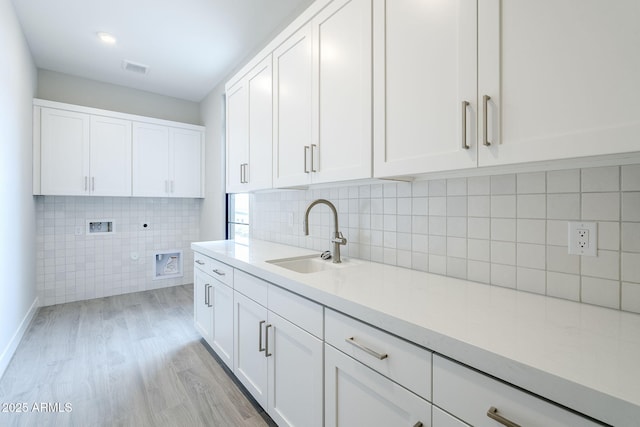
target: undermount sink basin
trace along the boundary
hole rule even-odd
[[[341,263],[333,263],[332,260],[325,260],[321,259],[319,254],[317,255],[311,255],[296,257],[278,259],[268,260],[266,262],[286,269],[300,273],[311,273],[348,267],[357,264],[352,260],[343,258]]]

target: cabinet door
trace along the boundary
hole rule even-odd
[[[250,72],[247,78],[247,82],[249,105],[249,127],[248,166],[245,166],[245,173],[244,180],[250,191],[271,188],[272,184],[272,134],[273,120],[272,71],[271,54]]]
[[[89,194],[90,130],[90,115],[47,108],[42,108],[41,113],[41,193],[47,195],[84,195]]]
[[[428,402],[325,343],[325,423],[326,427],[339,426],[409,426],[422,425],[426,427],[431,426],[431,406]]]
[[[264,331],[267,319],[267,309],[259,304],[237,292],[234,293],[234,374],[263,408],[267,408],[268,401],[267,396],[268,373],[267,360],[265,353]]]
[[[274,187],[292,186],[308,184],[310,180],[311,165],[312,103],[312,58],[311,25],[305,25],[273,52],[274,106],[273,139],[273,181]]]
[[[173,197],[191,197],[196,198],[203,197],[203,184],[202,173],[203,149],[202,132],[193,130],[176,128],[170,128],[169,133],[170,147],[169,170],[170,184],[169,182],[170,195]]]
[[[213,311],[211,302],[211,284],[215,279],[196,268],[194,270],[194,318],[195,326],[198,331],[208,343],[212,342]]]
[[[269,339],[266,351],[269,352],[268,379],[269,386],[268,403],[268,412],[272,419],[280,426],[323,426],[323,346],[322,341],[274,313],[269,311],[268,329]]]
[[[244,177],[247,163],[249,162],[248,154],[249,140],[248,123],[249,125],[249,105],[248,92],[245,80],[241,80],[226,92],[226,136],[227,164],[226,189],[227,193],[245,192]]]
[[[479,162],[481,166],[638,151],[640,128],[640,104],[637,100],[640,89],[640,33],[637,28],[640,17],[640,3],[636,0],[620,0],[613,2],[593,0],[545,0],[537,1],[517,0],[509,1],[490,0],[479,2],[479,97],[489,96],[486,111],[481,112],[480,135],[483,135],[484,114],[487,114],[487,139],[491,144],[489,148],[480,147]]]
[[[372,91],[371,87],[372,69],[371,0],[339,0],[333,2],[315,17],[312,23],[314,50],[314,103],[313,138],[315,142],[312,169],[317,171],[312,178],[313,182],[327,182],[371,177],[372,136],[371,138]]]
[[[90,189],[92,195],[103,196],[131,196],[132,192],[131,186],[132,182],[132,126],[131,121],[98,116],[91,116],[90,147]]]
[[[374,21],[374,150],[374,177],[395,176],[476,167],[476,124],[477,104],[476,100],[477,52],[477,0],[456,0],[444,2],[437,0],[416,1],[410,0],[388,0],[375,2]],[[463,102],[470,103],[465,107],[466,121],[463,126]]]
[[[449,414],[434,406],[432,408],[433,412],[432,427],[469,427],[467,424],[457,419]]]
[[[216,280],[211,281],[212,287],[210,291],[210,305],[212,305],[212,333],[211,346],[217,354],[232,371],[233,369],[233,310],[234,306],[233,297],[233,289]]]
[[[169,129],[164,126],[142,123],[133,123],[133,196],[167,197],[169,186],[168,163],[169,165]]]

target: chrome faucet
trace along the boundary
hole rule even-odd
[[[341,263],[340,248],[341,245],[346,245],[347,239],[343,237],[343,235],[338,229],[338,215],[335,206],[329,201],[325,199],[317,199],[308,206],[306,210],[303,225],[305,235],[309,235],[309,227],[308,223],[309,219],[309,214],[312,208],[318,204],[326,204],[332,211],[334,219],[334,232],[331,241],[334,245],[333,256],[333,263]]]

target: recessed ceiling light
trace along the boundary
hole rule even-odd
[[[99,39],[103,42],[107,44],[115,44],[116,42],[116,38],[112,35],[108,33],[104,32],[98,32],[97,35]]]

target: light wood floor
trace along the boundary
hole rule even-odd
[[[262,426],[274,425],[265,413],[247,398],[209,351],[193,326],[193,286],[185,285],[176,287],[46,307],[40,309],[0,382],[0,404],[27,403],[29,413],[0,413],[0,426]],[[64,411],[64,403],[71,403],[72,412],[31,412],[33,405],[43,403],[57,404]]]

